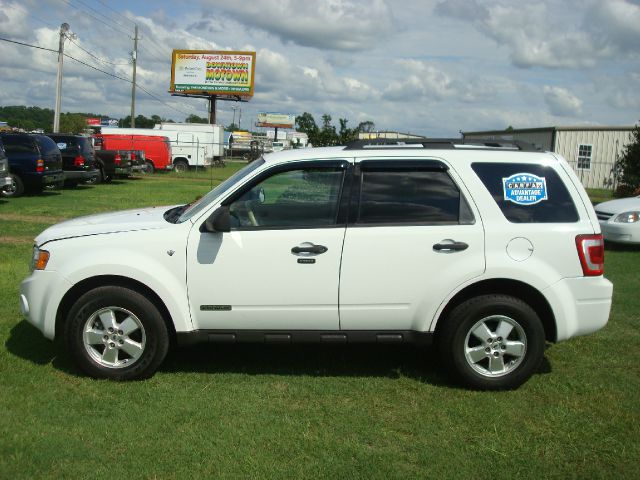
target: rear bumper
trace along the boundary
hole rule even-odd
[[[98,170],[85,170],[81,171],[64,171],[65,176],[65,180],[80,181],[88,181],[96,178],[98,174]]]
[[[65,175],[62,170],[58,172],[50,173],[38,173],[26,174],[20,178],[22,178],[26,186],[31,187],[43,187],[51,185],[61,185],[65,179]]]
[[[132,168],[130,167],[116,167],[115,170],[115,174],[120,175],[131,175],[132,173]]]
[[[604,327],[608,321],[612,302],[613,284],[604,277],[581,277],[564,279],[547,288],[542,292],[548,300],[555,315],[556,323],[556,341],[562,341],[574,337],[592,333]]]

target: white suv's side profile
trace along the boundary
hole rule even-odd
[[[469,387],[488,389],[515,388],[537,371],[547,341],[556,342],[596,331],[607,324],[613,285],[603,277],[604,249],[598,221],[584,189],[564,159],[552,153],[538,152],[520,145],[465,144],[460,141],[427,141],[396,145],[356,142],[346,147],[294,150],[271,154],[246,166],[193,204],[98,215],[67,221],[49,228],[36,238],[31,275],[21,285],[22,313],[50,339],[62,335],[75,362],[91,376],[124,380],[151,376],[165,358],[171,336],[181,344],[204,342],[345,342],[435,342],[451,371]]]

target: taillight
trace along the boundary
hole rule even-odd
[[[122,161],[122,158],[120,154],[116,154],[114,158],[114,161],[115,165],[120,166]]]
[[[81,155],[79,155],[75,157],[74,162],[74,166],[79,167],[80,167],[84,166],[85,162],[85,158]]]
[[[44,160],[42,159],[38,159],[36,162],[36,172],[43,172],[45,171]]]
[[[131,152],[131,160],[134,161],[136,160],[137,156],[135,152]]]
[[[576,245],[583,271],[584,276],[596,276],[603,275],[604,271],[604,240],[602,234],[598,234],[596,235],[578,235],[576,238]]]

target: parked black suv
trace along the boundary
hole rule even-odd
[[[95,183],[100,171],[97,168],[93,145],[90,138],[86,136],[60,133],[47,133],[46,135],[56,143],[62,155],[63,167],[65,175],[65,186],[77,186],[78,183],[91,182]]]
[[[9,167],[12,184],[1,192],[3,196],[18,196],[26,191],[41,192],[45,186],[54,186],[61,187],[64,182],[64,173],[62,169],[62,159],[60,151],[54,141],[45,135],[35,135],[23,133],[3,133],[0,137],[4,145],[5,151],[9,161]]]

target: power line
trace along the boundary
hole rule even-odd
[[[130,38],[130,37],[129,33],[117,28],[101,19],[92,14],[87,10],[77,6],[71,4],[69,0],[60,0],[60,1],[65,3],[69,6],[75,9],[81,9],[85,12],[84,13],[106,26],[117,32],[125,35]]]
[[[115,13],[122,18],[130,22],[135,25],[135,22],[127,17],[123,15],[119,12],[101,0],[97,0],[98,2],[108,9]]]
[[[71,38],[68,38],[71,43],[72,43],[81,50],[83,51],[95,59],[103,63],[115,66],[122,66],[129,65],[129,63],[116,63],[108,61],[98,57],[89,51],[85,49],[77,43]]]
[[[132,81],[123,77],[110,73],[91,65],[65,53],[64,56],[92,69],[109,76],[131,84]],[[136,87],[157,101],[174,110],[188,116],[188,113],[164,101],[141,85],[140,83],[136,83]],[[59,52],[56,50],[40,46],[17,41],[12,40],[0,37],[0,41],[3,41],[28,47],[47,51],[55,53]]]

